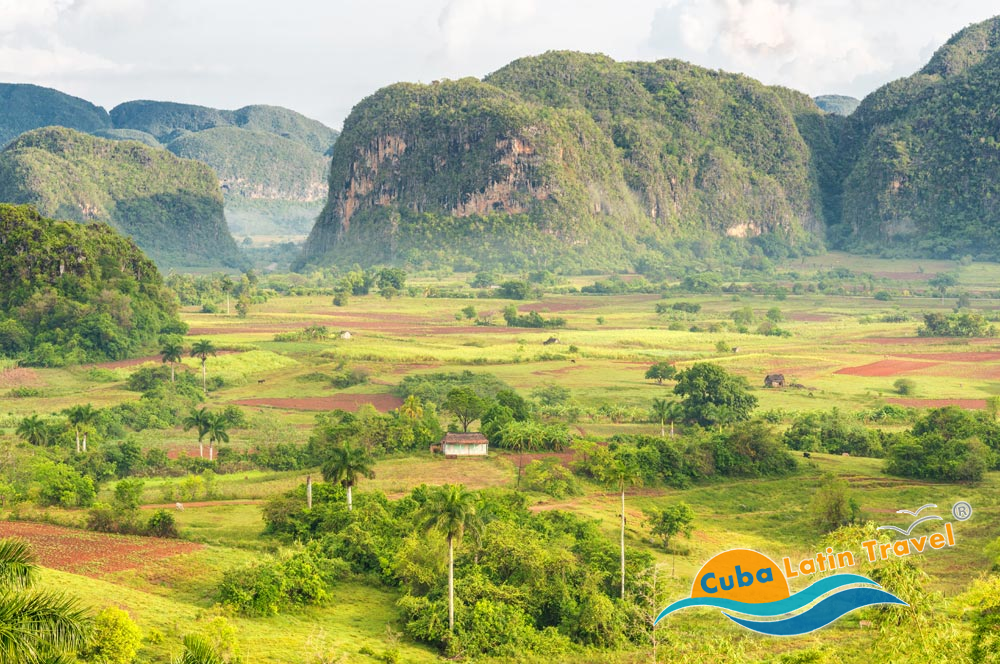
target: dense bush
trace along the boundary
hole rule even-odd
[[[326,600],[329,586],[346,566],[342,563],[323,559],[315,554],[314,547],[301,550],[277,559],[260,561],[246,566],[228,570],[224,575],[218,589],[219,602],[249,616],[262,616],[275,615],[288,608],[319,604]]]
[[[783,436],[785,442],[790,449],[805,451],[816,451],[837,454],[848,453],[855,456],[874,457],[879,458],[883,456],[882,437],[878,431],[867,428],[834,409],[828,412],[798,414]]]
[[[908,432],[887,437],[886,472],[900,476],[941,481],[979,482],[988,470],[997,468],[1000,446],[1000,424],[985,414],[972,414],[955,407],[933,409],[918,420]]]

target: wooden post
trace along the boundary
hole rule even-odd
[[[312,484],[311,475],[307,476],[306,485],[306,490],[307,508],[312,509]]]

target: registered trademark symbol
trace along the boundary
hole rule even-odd
[[[959,521],[966,521],[972,516],[972,506],[967,502],[961,501],[954,504],[952,510],[952,514],[955,519]]]

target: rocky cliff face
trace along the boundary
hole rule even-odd
[[[802,138],[797,122],[811,112],[819,133],[826,131],[824,116],[804,94],[786,103],[795,93],[773,90],[744,77],[725,75],[674,62],[622,64],[604,57],[570,53],[552,53],[515,62],[485,79],[437,82],[428,86],[400,84],[381,90],[354,108],[332,153],[329,200],[307,243],[302,264],[349,260],[362,262],[409,261],[421,256],[450,261],[459,253],[479,260],[528,265],[556,259],[561,250],[575,266],[628,267],[645,251],[655,251],[684,237],[751,238],[778,233],[789,243],[803,243],[822,231],[824,208],[819,186],[820,170],[812,150],[827,142]],[[482,251],[480,245],[506,245],[512,252]]]

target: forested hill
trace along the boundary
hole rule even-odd
[[[1000,18],[971,26],[951,38],[916,75],[887,84],[867,97],[847,122],[842,159],[847,166],[844,188],[842,223],[833,229],[832,238],[840,245],[854,251],[941,257],[971,256],[978,259],[1000,260],[1000,178],[1000,126],[997,115],[1000,102]]]
[[[147,141],[154,141],[180,156],[198,160],[211,166],[218,174],[225,198],[227,220],[232,231],[241,235],[303,235],[309,232],[325,201],[328,189],[326,182],[329,154],[338,133],[321,123],[285,108],[260,105],[249,106],[232,111],[187,104],[144,100],[123,103],[110,111],[116,132],[128,132]]]
[[[806,95],[767,86],[743,76],[707,70],[681,62],[619,63],[604,56],[569,52],[554,52],[515,61],[482,81],[467,79],[422,85],[398,84],[380,90],[354,107],[332,152],[329,201],[307,244],[302,264],[333,261],[451,263],[457,260],[569,269],[629,267],[672,260],[690,242],[702,243],[699,252],[748,245],[747,239],[763,246],[801,247],[813,244],[823,232],[826,212],[820,183],[830,176],[828,117]]]
[[[121,359],[155,346],[163,334],[182,334],[187,330],[177,316],[177,297],[165,287],[155,265],[130,241],[103,223],[84,224],[43,218],[31,207],[0,204],[0,282],[5,286],[0,289],[0,355],[19,358],[29,364],[51,366],[109,359]]]
[[[56,125],[75,129],[85,132],[96,132],[111,128],[111,120],[106,110],[85,100],[65,94],[56,90],[28,84],[0,84],[0,149],[21,134],[40,127]]]
[[[78,221],[104,221],[133,238],[140,247],[162,265],[191,267],[202,266],[242,267],[246,262],[225,225],[222,198],[215,173],[204,164],[179,158],[168,152],[136,143],[107,140],[64,128],[52,127],[25,133],[0,153],[0,202],[34,205],[44,215]]]

